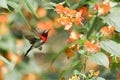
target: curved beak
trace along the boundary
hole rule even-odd
[[[51,29],[48,30],[48,31],[49,32]]]
[[[51,29],[47,30],[46,31],[47,34]]]

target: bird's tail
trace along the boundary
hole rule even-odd
[[[33,47],[34,44],[33,43],[24,55],[25,58],[29,52]]]

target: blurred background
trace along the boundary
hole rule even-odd
[[[56,23],[56,18],[59,17],[53,9],[45,9],[48,8],[52,8],[48,3],[50,0],[48,2],[47,2],[43,0],[31,0],[35,10],[39,18],[40,19],[36,19],[35,17],[27,7],[24,2],[25,1],[19,0],[14,0],[12,1],[19,5],[20,7],[22,12],[29,23],[30,26],[38,27],[40,30],[41,31],[49,29],[51,29],[47,42],[43,45],[42,44],[42,48],[41,52],[40,50],[35,48],[30,51],[27,57],[23,61],[22,57],[29,48],[31,44],[29,42],[23,35],[21,31],[22,28],[21,27],[27,26],[24,19],[15,9],[8,5],[8,7],[10,10],[10,11],[4,8],[0,8],[0,56],[4,57],[5,58],[7,63],[3,62],[5,61],[0,60],[0,80],[57,80],[62,70],[65,69],[65,65],[67,65],[66,68],[68,66],[69,62],[65,56],[65,54],[61,55],[55,62],[55,63],[51,65],[52,58],[66,45],[65,40],[67,39],[68,35],[68,34],[61,26]],[[51,1],[57,3],[62,2],[64,1],[60,0],[62,1],[56,0],[51,0]],[[1,3],[4,0],[0,1],[0,2]]]
[[[58,24],[57,25],[56,19],[60,16],[54,11],[54,7],[48,4],[48,2],[54,2],[50,4],[54,5],[53,3],[57,3],[56,4],[63,2],[65,0],[30,0],[39,18],[40,19],[36,19],[36,17],[31,12],[26,5],[23,0],[11,0],[14,2],[20,7],[21,11],[20,13],[19,11],[18,12],[16,7],[15,9],[9,5],[7,5],[9,9],[9,10],[5,8],[0,8],[0,58],[3,60],[0,60],[0,80],[55,80],[59,79],[59,77],[62,71],[63,71],[69,67],[71,62],[72,62],[72,59],[69,59],[69,61],[64,53],[60,55],[59,56],[51,66],[51,63],[52,59],[54,58],[56,54],[58,54],[61,49],[66,45],[66,41],[69,36],[69,34],[68,32],[64,30],[64,27]],[[42,50],[40,51],[41,50],[35,48],[30,51],[27,57],[23,60],[22,58],[25,53],[29,48],[31,44],[29,42],[23,35],[23,34],[21,31],[22,28],[20,27],[28,26],[26,23],[25,19],[27,20],[30,26],[38,27],[40,31],[42,31],[47,29],[51,29],[47,42],[43,45],[42,46]],[[114,71],[115,74],[113,74],[107,70],[100,75],[111,79],[107,79],[109,80],[116,77],[116,74],[117,70]],[[90,62],[88,61],[89,64],[87,66],[92,69],[96,68],[98,65],[94,64],[96,63]],[[73,5],[76,3],[80,1],[81,0],[69,0],[70,4]],[[24,16],[24,17],[19,14],[22,12]],[[5,0],[0,0],[0,5],[3,1]],[[70,72],[65,76],[69,76]],[[120,75],[120,74],[118,74],[118,78]],[[111,75],[113,76],[110,77],[110,74]]]

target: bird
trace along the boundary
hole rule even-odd
[[[36,27],[30,27],[32,28],[27,29],[29,28],[22,28],[23,36],[28,40],[31,45],[29,49],[28,49],[24,55],[25,58],[31,50],[33,48],[39,48],[37,49],[42,50],[42,45],[47,41],[48,35],[48,34],[51,29],[45,30],[43,32],[39,32],[41,31]]]

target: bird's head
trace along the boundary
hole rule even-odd
[[[47,37],[48,35],[49,30],[50,31],[50,29],[48,30],[44,30],[41,35],[44,37]]]

